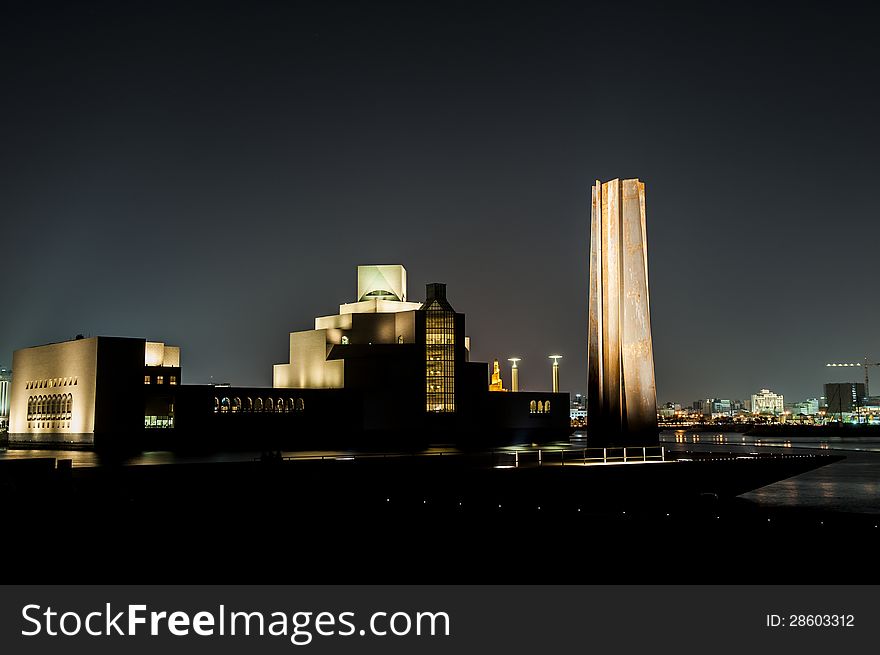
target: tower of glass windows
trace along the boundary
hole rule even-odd
[[[446,285],[439,283],[428,284],[426,299],[422,309],[425,313],[426,383],[426,411],[436,413],[455,413],[455,312],[446,298]]]

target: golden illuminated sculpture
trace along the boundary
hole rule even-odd
[[[648,445],[658,443],[654,367],[649,305],[646,232],[645,185],[637,179],[615,179],[603,184],[597,181],[592,191],[588,345],[588,438],[590,446],[619,445]]]
[[[489,386],[489,392],[502,392],[507,390],[503,388],[503,383],[501,378],[499,362],[496,358],[493,362],[493,372],[491,376],[491,382]]]

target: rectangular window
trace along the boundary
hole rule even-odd
[[[151,381],[150,377],[149,375],[145,375],[144,378],[144,383],[145,385],[149,385]]]
[[[426,310],[425,318],[426,322],[426,411],[437,413],[455,413],[454,377],[454,312],[449,308],[445,308],[435,301]]]
[[[156,378],[156,384],[160,385],[164,383],[164,376],[162,375],[157,375]]]
[[[173,375],[169,376],[169,384],[172,385],[176,385],[177,383],[177,376]]]

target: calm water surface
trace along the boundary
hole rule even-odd
[[[661,432],[661,441],[671,452],[704,451],[764,452],[832,452],[846,456],[844,460],[746,494],[742,497],[769,507],[792,507],[876,514],[880,514],[880,440],[849,438],[828,438],[824,439],[751,437],[737,433],[697,433],[679,430]],[[36,450],[0,450],[0,459],[47,457],[72,460],[73,467],[86,467],[118,464],[137,465],[250,461],[259,457],[259,452],[244,452],[186,455],[163,451],[146,452],[123,459],[112,459],[90,451]],[[284,454],[301,456],[346,457],[354,453],[343,451],[309,451]],[[582,434],[576,433],[574,440],[580,448],[584,445]],[[450,448],[434,448],[424,452],[455,452]],[[558,448],[568,446],[568,442],[555,444]]]
[[[759,489],[741,496],[763,505],[778,507],[796,507],[834,511],[880,514],[880,441],[873,439],[845,438],[775,438],[747,436],[739,433],[696,433],[680,430],[661,432],[661,440],[672,452],[703,451],[769,452],[820,452],[844,455],[844,460]]]

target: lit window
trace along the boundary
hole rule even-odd
[[[428,412],[455,413],[455,382],[454,320],[455,314],[450,307],[435,300],[425,309],[426,376],[431,381],[426,384],[426,408]]]
[[[157,375],[156,378],[156,384],[158,384],[160,385],[164,383],[164,376],[162,375]]]
[[[345,335],[344,334],[341,338],[341,344],[344,345],[348,345],[350,342],[349,337]]]
[[[531,400],[529,405],[530,409],[530,413],[534,414],[535,412],[536,414],[536,409],[537,405],[535,400]]]
[[[177,385],[177,377],[176,375],[172,375],[170,376],[169,377],[169,384],[172,385]]]
[[[144,378],[144,383],[145,385],[149,385],[151,381],[151,379],[149,375],[145,375]]]

